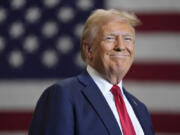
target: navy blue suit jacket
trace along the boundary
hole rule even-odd
[[[121,135],[121,132],[117,122],[108,104],[100,91],[95,83],[92,79],[87,72],[83,72],[83,73],[75,77],[70,78],[63,80],[58,83],[53,85],[46,90],[44,92],[41,96],[37,104],[33,117],[29,131],[29,135]],[[154,135],[151,120],[148,112],[144,104],[139,101],[125,90],[124,92],[132,107],[144,131],[145,135]]]

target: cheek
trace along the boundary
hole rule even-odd
[[[127,48],[132,56],[133,54],[134,56],[134,44],[131,44],[127,46]]]
[[[103,59],[107,59],[109,54],[110,50],[112,50],[112,46],[104,43],[102,42],[99,47],[100,48],[96,48],[98,49],[97,52],[98,53],[97,56],[98,54],[101,58],[101,59],[105,60]]]
[[[102,50],[105,52],[112,50],[114,48],[114,44],[112,43],[105,43],[103,40],[100,45]]]

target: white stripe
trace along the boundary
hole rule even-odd
[[[178,82],[163,82],[133,81],[125,81],[126,82],[123,82],[126,89],[131,93],[137,97],[146,104],[151,111],[166,111],[179,112],[180,110],[180,103],[179,105],[180,99],[180,83]],[[29,109],[33,109],[37,101],[44,89],[54,82],[56,81],[52,80],[37,80],[35,81],[29,80],[23,81],[24,80],[20,81],[1,81],[0,84],[0,110],[22,109],[25,110]]]
[[[180,34],[170,33],[137,33],[136,37],[135,48],[135,62],[144,62],[142,63],[151,62],[165,62],[167,61],[173,63],[177,62],[180,63],[180,44],[179,46],[180,40]]]
[[[128,10],[142,13],[149,12],[179,12],[180,10],[180,1],[178,0],[106,0],[105,5],[106,8],[114,8]]]
[[[27,132],[19,131],[14,131],[10,132],[6,131],[8,132],[0,132],[0,135],[27,135]]]
[[[127,90],[147,105],[148,108],[152,111],[157,112],[161,111],[174,112],[180,112],[180,103],[179,105],[180,99],[180,83],[178,82],[158,82],[140,81],[128,81],[126,82],[125,83],[125,88],[127,88]]]
[[[20,80],[15,80],[13,81],[0,81],[0,108],[1,110],[18,109],[18,110],[21,109],[25,110],[30,109],[30,110],[33,109],[39,97],[44,90],[46,88],[55,81],[53,80]]]

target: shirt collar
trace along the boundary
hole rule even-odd
[[[87,67],[87,71],[94,81],[103,94],[108,94],[109,93],[111,88],[112,88],[113,84],[110,83],[101,76],[99,72],[98,72],[93,68],[89,65]],[[122,79],[118,85],[120,87],[122,95],[123,94],[124,95],[122,87]]]

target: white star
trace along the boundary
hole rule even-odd
[[[47,37],[50,38],[57,34],[59,28],[58,27],[57,23],[52,21],[48,22],[46,22],[42,28],[42,34]]]
[[[77,3],[76,3],[78,7],[82,10],[90,10],[94,5],[94,1],[92,0],[78,0]]]
[[[47,50],[43,53],[42,58],[42,62],[46,67],[50,68],[54,67],[57,63],[58,61],[58,57],[55,51],[53,50]]]
[[[8,61],[11,66],[15,68],[19,68],[23,65],[24,61],[24,58],[22,52],[18,50],[14,50],[9,54]]]
[[[2,8],[0,8],[0,23],[1,23],[6,19],[7,15],[6,10]]]
[[[17,38],[23,35],[24,33],[24,27],[22,23],[20,22],[15,22],[10,26],[9,33],[9,34],[12,36],[10,37]]]
[[[61,53],[66,54],[70,52],[73,48],[72,38],[71,40],[71,38],[67,36],[62,36],[64,37],[61,37],[58,39],[56,47]]]
[[[17,9],[18,9],[22,8],[25,4],[26,1],[24,0],[11,0],[11,3],[10,1],[12,8]]]
[[[76,25],[74,29],[74,33],[79,39],[81,37],[84,26],[85,25],[80,23]]]
[[[44,5],[45,3],[46,7],[51,8],[55,7],[57,5],[59,5],[57,4],[61,1],[59,0],[44,0]]]
[[[81,56],[81,52],[78,52],[75,57],[74,61],[76,65],[82,68],[83,68],[87,65],[86,64],[82,59]]]
[[[38,20],[40,17],[41,16],[40,9],[36,7],[31,7],[33,8],[29,8],[26,12],[26,15],[25,16],[26,20],[30,23],[34,23],[34,22],[38,21]]]
[[[31,53],[35,52],[38,48],[39,47],[38,40],[36,36],[31,35],[27,37],[26,37],[24,41],[24,48],[27,52]]]
[[[60,8],[57,15],[58,19],[62,22],[67,22],[71,20],[72,20],[72,19],[74,16],[74,12],[72,8],[70,7],[63,7],[61,8]]]
[[[0,37],[0,52],[2,52],[4,50],[5,46],[5,41],[3,37]]]

